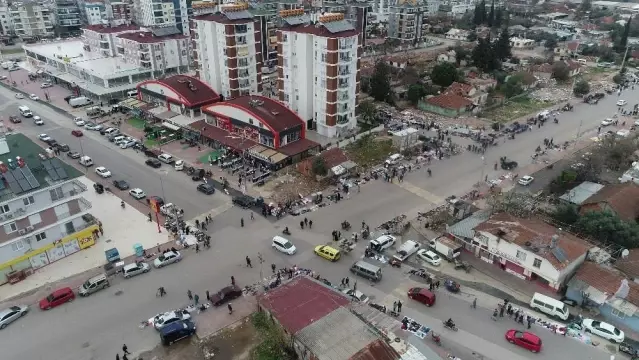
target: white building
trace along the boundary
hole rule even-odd
[[[280,100],[307,122],[308,127],[314,129],[321,135],[331,137],[338,136],[356,126],[355,110],[358,104],[358,96],[360,87],[359,76],[359,61],[361,54],[361,45],[360,34],[349,22],[345,21],[343,14],[327,14],[321,17],[315,25],[308,23],[308,18],[301,9],[280,12],[284,25],[277,31],[278,49],[278,87]]]
[[[116,50],[120,60],[125,64],[137,66],[139,69],[152,71],[155,76],[183,73],[188,71],[190,59],[189,41],[188,37],[177,32],[170,35],[158,36],[156,30],[151,31],[143,31],[120,34],[117,38]]]
[[[11,20],[10,8],[9,7],[4,5],[0,5],[0,26],[2,27],[1,31],[2,35],[7,35],[13,32],[14,31],[13,26],[13,24]]]
[[[86,20],[88,25],[96,25],[103,24],[104,21],[106,21],[106,9],[105,4],[101,1],[86,1],[84,4],[84,12],[86,16]]]
[[[515,37],[511,37],[510,40],[510,44],[513,49],[531,49],[535,47],[535,40],[523,38]]]
[[[261,70],[262,66],[261,40],[260,29],[253,17],[247,10],[248,4],[235,5],[229,4],[220,6],[220,13],[204,15],[194,17],[194,53],[193,58],[197,65],[196,76],[208,84],[219,94],[226,98],[235,98],[241,96],[253,94],[261,94],[262,88]]]
[[[106,6],[106,19],[114,25],[118,26],[121,25],[131,24],[133,21],[133,5],[128,2],[108,2]]]
[[[33,2],[26,2],[24,3],[14,3],[9,9],[10,23],[11,23],[16,35],[23,38],[28,37],[33,37],[37,38],[54,36],[54,16],[49,8],[43,5]]]
[[[448,31],[445,35],[446,39],[454,40],[459,41],[467,41],[469,33],[469,31],[453,28]]]
[[[401,0],[392,0],[389,7],[388,28],[388,37],[394,39],[406,42],[421,42],[426,35],[429,25],[426,20],[426,16],[430,13],[429,2],[418,0],[411,1]],[[436,14],[437,9],[434,10]]]
[[[176,9],[174,3],[161,0],[139,0],[139,18],[137,20],[141,26],[174,26],[176,23]]]
[[[83,30],[82,41],[87,51],[92,52],[98,52],[107,57],[116,57],[116,44],[118,43],[117,36],[121,34],[141,31],[139,27],[134,25],[124,26],[116,26],[112,27],[103,25],[92,25],[84,28]]]
[[[383,22],[387,22],[389,17],[389,6],[390,0],[373,0],[371,3],[372,7],[372,11],[370,15],[373,22],[378,23]]]

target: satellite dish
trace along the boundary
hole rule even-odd
[[[621,253],[622,258],[627,258],[627,257],[629,254],[629,250],[627,249],[623,249]]]

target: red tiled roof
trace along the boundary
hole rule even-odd
[[[524,248],[527,243],[533,243],[537,245],[549,246],[553,235],[559,235],[559,239],[557,243],[557,247],[562,249],[566,256],[567,261],[561,262],[553,255],[551,251],[540,251],[537,255],[546,259],[557,269],[563,269],[588,251],[592,246],[576,236],[566,232],[562,232],[553,226],[537,218],[518,218],[506,213],[500,213],[493,216],[488,220],[476,226],[474,230],[487,232],[493,235]]]
[[[396,360],[401,359],[399,355],[388,343],[381,339],[379,339],[371,343],[363,349],[362,349],[348,359],[349,360]]]
[[[445,93],[427,99],[426,101],[431,104],[442,108],[458,110],[462,108],[468,107],[474,105],[471,101],[461,96],[454,94],[449,94]]]
[[[567,43],[566,47],[570,50],[573,51],[577,51],[578,47],[579,47],[580,43],[579,41],[575,41]]]
[[[215,140],[219,142],[223,145],[231,148],[237,151],[244,151],[258,144],[250,139],[241,138],[236,135],[234,135],[223,129],[207,124],[205,120],[200,120],[189,125],[192,129],[200,131],[201,135],[207,138]]]
[[[349,160],[347,156],[341,148],[332,148],[322,152],[319,155],[324,161],[327,168],[329,169],[336,166],[341,164]]]
[[[128,25],[114,26],[112,27],[104,25],[89,25],[82,28],[84,29],[94,31],[100,33],[115,33],[127,31],[133,31],[141,29],[137,26],[135,25]]]
[[[269,311],[277,320],[283,328],[287,330],[290,334],[294,335],[309,325],[317,321],[338,308],[347,306],[350,302],[346,297],[332,289],[309,278],[305,277],[299,277],[259,296],[258,300],[260,305]]]
[[[612,269],[603,267],[588,261],[582,264],[574,275],[574,279],[578,279],[600,291],[608,294],[608,299],[616,293],[620,286],[622,280],[627,278],[624,275]],[[628,281],[630,289],[626,300],[635,305],[639,305],[639,285],[631,280]]]
[[[327,29],[319,22],[319,26],[304,24],[293,26],[284,27],[280,29],[283,32],[290,32],[315,35],[315,36],[329,38],[342,38],[356,36],[361,33],[357,30],[349,30],[343,31],[336,33],[332,33]]]
[[[468,96],[470,92],[473,88],[473,86],[469,84],[457,82],[453,82],[445,91],[444,94],[455,94],[463,97]]]
[[[142,88],[144,85],[152,83],[162,85],[178,94],[179,99],[174,99],[183,103],[189,107],[194,107],[207,105],[216,102],[220,100],[220,96],[205,83],[194,77],[183,75],[175,75],[168,78],[144,81],[137,86],[138,89]],[[195,87],[191,89],[190,85]]]
[[[568,67],[568,68],[572,70],[577,69],[581,67],[581,64],[578,63],[574,61],[570,60],[565,60],[564,62]]]
[[[618,259],[615,263],[615,266],[624,273],[628,276],[634,278],[639,278],[639,249],[630,249],[627,257]]]
[[[215,14],[207,14],[196,16],[195,15],[194,20],[210,21],[222,24],[230,24],[228,25],[237,24],[246,24],[255,22],[257,20],[251,19],[242,19],[232,20],[222,13],[217,13]]]
[[[187,39],[188,36],[181,34],[176,34],[164,36],[156,36],[151,32],[142,31],[140,32],[131,32],[118,35],[117,37],[120,38],[133,41],[140,43],[155,43],[173,39]]]
[[[239,109],[248,113],[262,121],[276,132],[281,132],[291,128],[305,125],[304,121],[295,113],[283,104],[275,100],[266,97],[255,95],[250,96],[242,96],[216,104],[208,106],[203,110],[209,112],[215,112],[217,106],[227,105]],[[258,105],[250,102],[253,100],[262,102]]]
[[[582,206],[591,204],[602,205],[604,206],[603,211],[607,206],[611,209],[622,219],[626,221],[636,221],[639,217],[639,186],[630,181],[628,183],[607,185],[599,191],[588,198],[582,203]]]
[[[308,139],[300,139],[277,149],[277,151],[281,153],[290,157],[301,153],[307,150],[314,148],[320,148],[320,144],[315,142]]]

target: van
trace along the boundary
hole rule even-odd
[[[569,316],[569,311],[566,304],[560,301],[545,295],[539,293],[535,293],[532,298],[530,304],[531,308],[535,309],[546,314],[550,316],[556,317],[562,320],[567,320]]]
[[[26,117],[30,117],[34,115],[33,114],[31,110],[26,106],[22,105],[24,106],[19,106],[19,112],[20,112],[22,116]]]
[[[586,59],[580,58],[582,59],[578,59],[577,61],[579,64],[586,65],[587,63]]]
[[[179,320],[171,323],[163,327],[159,330],[160,336],[161,341],[163,345],[168,346],[180,340],[195,334],[196,330],[195,324],[191,321],[187,319],[188,320]]]
[[[82,165],[86,167],[89,167],[93,165],[94,164],[92,160],[89,156],[82,156],[81,158],[80,156],[79,163]]]
[[[389,165],[394,165],[398,163],[402,158],[402,155],[398,153],[389,156],[389,158],[384,162]]]
[[[106,275],[102,274],[97,276],[93,277],[88,280],[80,287],[79,292],[79,296],[87,296],[105,288],[109,287],[109,282]]]
[[[138,91],[136,90],[132,90],[127,92],[127,97],[132,98],[137,97],[138,93]]]
[[[372,281],[377,282],[381,281],[382,275],[381,268],[377,266],[371,264],[364,261],[357,261],[351,266],[350,270],[353,274],[358,275]]]

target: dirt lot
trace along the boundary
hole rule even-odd
[[[196,337],[193,337],[189,340],[183,340],[169,347],[159,345],[154,349],[139,356],[139,359],[150,360],[210,360],[214,359],[227,360],[249,360],[251,350],[257,343],[257,333],[250,320],[250,317],[247,317],[207,338],[200,340]]]

